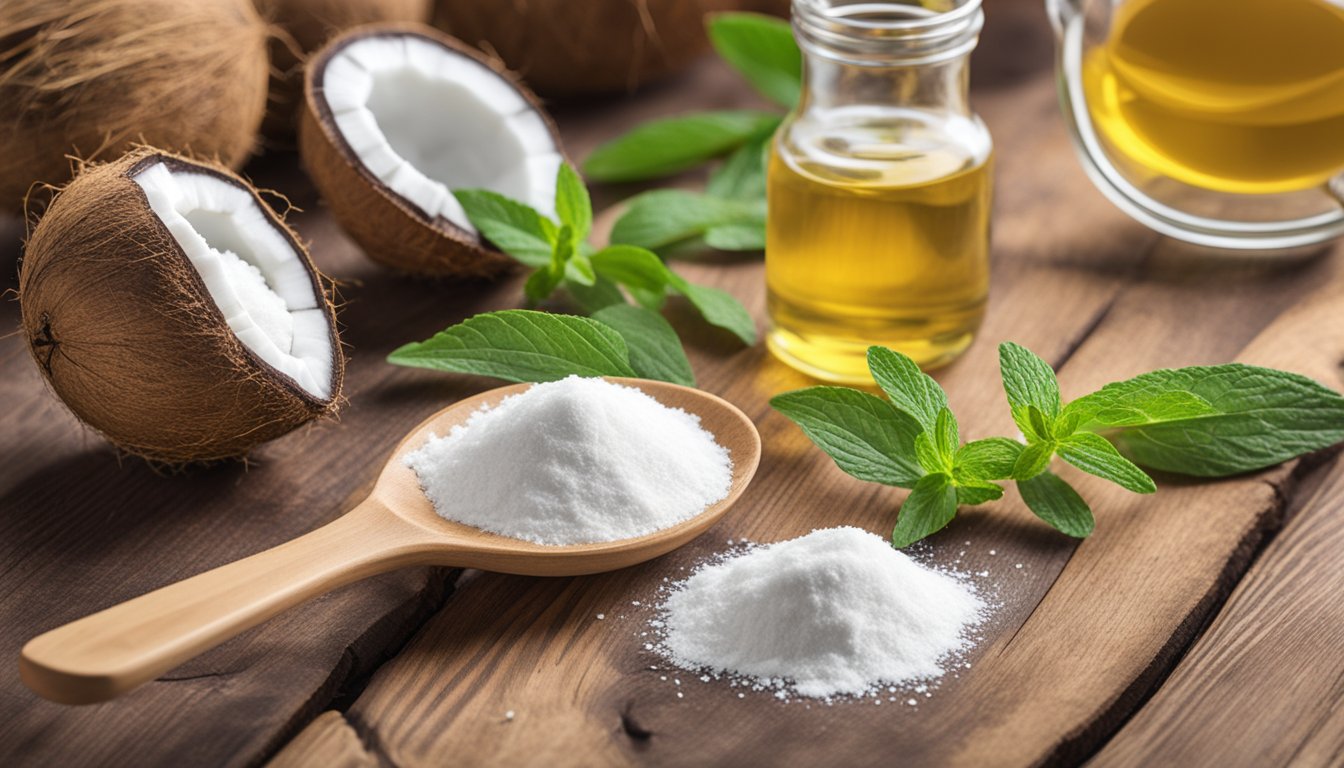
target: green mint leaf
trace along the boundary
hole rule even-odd
[[[635,300],[638,305],[655,312],[660,311],[666,303],[667,293],[665,289],[653,290],[648,290],[637,287],[628,287],[628,291]]]
[[[704,241],[707,246],[724,251],[759,251],[765,248],[766,231],[765,223],[761,221],[747,224],[734,224],[714,227],[707,230],[704,236]]]
[[[869,369],[876,382],[896,407],[912,416],[927,431],[935,431],[938,413],[947,405],[946,394],[937,382],[919,369],[912,359],[905,355],[884,347],[875,346],[868,348],[867,357]]]
[[[1156,483],[1144,471],[1122,456],[1114,446],[1103,437],[1094,433],[1082,431],[1061,440],[1056,450],[1060,457],[1080,470],[1115,483],[1133,492],[1145,494],[1156,492]]]
[[[588,156],[583,165],[587,177],[600,182],[634,181],[668,176],[724,154],[777,125],[781,119],[779,115],[762,111],[741,110],[696,113],[652,121],[641,125],[620,137],[601,145]]]
[[[1089,506],[1065,480],[1050,472],[1043,472],[1035,477],[1017,482],[1019,491],[1024,501],[1034,514],[1061,532],[1073,537],[1082,538],[1087,536],[1094,530],[1094,520]]]
[[[1096,392],[1068,403],[1061,416],[1076,419],[1078,428],[1091,429],[1114,427],[1143,426],[1215,414],[1219,412],[1206,399],[1188,390],[1165,388],[1189,386],[1190,382],[1176,371],[1160,370],[1123,382],[1113,383]],[[1182,369],[1189,372],[1201,369]]]
[[[592,286],[586,286],[572,281],[565,283],[565,288],[577,308],[589,315],[609,306],[625,304],[626,298],[614,282],[605,278],[599,274]]]
[[[554,243],[558,236],[556,225],[552,221],[528,206],[488,190],[464,189],[453,192],[474,227],[492,244],[525,265],[532,267],[541,267],[550,263]]]
[[[1082,414],[1077,411],[1071,411],[1067,404],[1061,412],[1060,416],[1054,420],[1052,427],[1053,436],[1058,440],[1076,433],[1081,422]]]
[[[936,441],[936,448],[942,460],[942,465],[949,471],[953,468],[956,455],[960,446],[960,439],[959,426],[955,417],[949,409],[945,407],[940,410],[936,420],[934,436]]]
[[[754,321],[743,305],[732,295],[719,289],[693,284],[676,274],[669,271],[671,288],[682,294],[700,313],[706,321],[712,325],[728,330],[749,346],[756,342],[757,333]]]
[[[1047,469],[1054,454],[1055,446],[1054,442],[1033,442],[1024,447],[1013,467],[1012,478],[1019,480],[1027,480],[1038,475]]]
[[[1157,371],[1108,386],[1084,399],[1080,410],[1091,414],[1082,429],[1106,428],[1103,418],[1122,422],[1107,432],[1120,451],[1142,467],[1195,476],[1218,477],[1256,470],[1344,441],[1344,396],[1306,377],[1284,371],[1238,364]],[[1157,401],[1153,393],[1175,391],[1188,394]],[[1136,412],[1151,420],[1136,423]],[[1209,406],[1201,413],[1193,413],[1202,407],[1201,400]],[[1177,415],[1183,408],[1188,415]]]
[[[1030,405],[1026,407],[1027,415],[1027,419],[1033,433],[1040,439],[1045,440],[1051,440],[1054,436],[1054,429],[1050,419],[1035,405]]]
[[[587,188],[577,172],[567,163],[561,163],[557,174],[556,185],[556,213],[561,223],[570,227],[575,241],[580,243],[586,240],[591,229],[593,214],[591,202]]]
[[[596,274],[589,258],[581,253],[573,253],[565,263],[565,279],[589,287],[593,286],[596,281]]]
[[[742,74],[755,89],[768,99],[786,108],[792,108],[797,102],[801,92],[802,74],[801,55],[788,23],[773,17],[751,13],[719,13],[711,16],[707,26],[712,43],[721,57]]]
[[[535,305],[547,299],[564,279],[564,271],[555,269],[550,264],[534,271],[528,278],[524,285],[524,294],[531,304]]]
[[[860,480],[910,488],[924,473],[914,454],[914,442],[920,428],[914,421],[880,398],[857,390],[843,387],[819,386],[780,394],[770,400],[771,406],[798,425],[812,441],[832,458],[840,469]]]
[[[946,471],[947,467],[945,462],[929,432],[920,432],[915,438],[914,445],[915,453],[918,463],[926,473],[938,473]]]
[[[387,361],[399,365],[486,376],[517,382],[539,382],[557,380],[570,375],[591,376],[636,376],[629,362],[627,344],[615,330],[588,318],[525,310],[505,310],[475,316],[436,334],[426,341],[404,345],[391,353]]]
[[[1054,371],[1040,358],[1025,348],[1012,342],[1005,342],[999,346],[1001,375],[1010,406],[1014,409],[1023,409],[1033,405],[1052,420],[1060,414],[1060,392]]]
[[[629,351],[629,362],[636,374],[643,378],[660,380],[688,386],[695,386],[694,374],[679,339],[671,325],[658,313],[626,304],[618,304],[601,309],[591,315],[593,319],[616,330],[625,341]]]
[[[1018,442],[1007,438],[997,437],[973,441],[961,447],[956,454],[954,462],[954,476],[959,483],[970,481],[985,481],[1011,478],[1017,461],[1025,446]]]
[[[955,516],[958,503],[958,494],[947,475],[939,473],[927,475],[919,479],[900,508],[897,522],[892,535],[893,547],[903,548],[944,528]]]
[[[734,151],[720,167],[709,177],[705,192],[712,197],[741,200],[760,200],[765,198],[767,151],[773,132],[750,140]]]
[[[648,249],[627,245],[611,245],[591,255],[591,261],[597,273],[629,288],[636,288],[651,292],[663,292],[671,280],[671,273],[662,259]]]
[[[612,243],[627,244],[650,249],[658,249],[704,235],[712,229],[729,225],[762,225],[765,220],[765,200],[732,200],[717,198],[677,189],[660,189],[643,193],[630,199],[627,208],[613,226],[610,238]]]
[[[1000,499],[1004,492],[1002,487],[992,483],[980,483],[968,484],[958,483],[956,487],[957,501],[958,505],[967,506],[976,506]]]

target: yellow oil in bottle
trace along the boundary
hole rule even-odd
[[[771,330],[767,343],[779,358],[814,377],[846,383],[871,383],[865,359],[869,345],[884,345],[907,354],[923,367],[935,367],[956,357],[969,345],[982,319],[988,291],[988,233],[991,193],[991,173],[988,140],[972,127],[973,141],[962,141],[938,128],[914,123],[886,131],[837,132],[795,144],[780,136],[769,161],[766,266]]]
[[[1293,191],[1317,186],[1344,169],[1344,5],[1337,0],[1131,0],[1117,6],[1107,41],[1086,55],[1084,80],[1089,110],[1102,135],[1123,155],[1154,172],[1202,188],[1232,193],[1262,194]]]

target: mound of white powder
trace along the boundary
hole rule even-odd
[[[593,543],[646,535],[693,517],[729,494],[733,467],[727,451],[700,424],[699,416],[665,406],[637,389],[594,378],[570,377],[561,381],[538,384],[472,416],[444,437],[434,437],[405,459],[438,512],[442,517],[505,536],[550,545]]]
[[[941,677],[945,660],[970,646],[967,631],[981,620],[985,606],[969,584],[916,563],[880,537],[851,526],[817,530],[807,536],[762,547],[698,570],[670,594],[663,607],[664,640],[660,650],[677,666],[750,678],[770,688],[781,678],[800,696],[817,697],[863,694],[879,684],[898,684]]]

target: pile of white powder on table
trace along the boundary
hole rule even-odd
[[[779,688],[781,683],[800,696],[825,698],[842,695],[863,695],[878,686],[939,678],[948,659],[970,647],[968,631],[982,620],[985,605],[969,583],[920,565],[876,535],[850,526],[819,530],[799,538],[752,549],[743,554],[701,568],[673,590],[662,607],[663,641],[659,649],[675,666],[748,678],[764,687]]]
[[[539,384],[476,413],[445,436],[433,438],[406,458],[436,510],[442,517],[501,535],[547,545],[595,543],[645,535],[689,519],[727,496],[732,483],[732,464],[727,450],[700,426],[699,417],[661,403],[637,389],[594,378],[570,377],[561,381]]]

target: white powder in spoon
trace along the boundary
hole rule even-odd
[[[665,634],[660,649],[676,666],[749,678],[764,687],[779,689],[781,682],[800,696],[862,695],[878,687],[940,677],[949,658],[969,647],[968,631],[982,620],[985,605],[968,583],[918,564],[878,536],[853,527],[819,529],[804,537],[760,547],[700,569],[671,592],[663,607],[662,626]]]
[[[561,381],[539,384],[476,413],[444,437],[435,436],[406,458],[438,513],[445,518],[505,536],[550,545],[593,543],[642,536],[694,517],[729,494],[733,467],[727,451],[700,424],[699,417],[661,403],[637,389],[594,378],[570,377]]]

